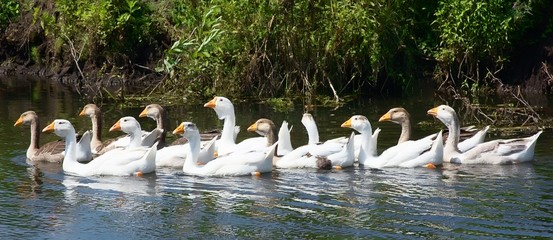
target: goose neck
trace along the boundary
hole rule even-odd
[[[141,146],[141,138],[142,133],[140,128],[136,128],[130,133],[129,134],[130,140],[129,147],[137,147]]]
[[[458,116],[453,116],[453,117],[449,124],[447,125],[449,133],[444,148],[448,149],[449,151],[453,151],[457,153],[460,153],[458,146],[460,135],[460,123],[457,117]]]
[[[232,111],[225,116],[224,121],[223,129],[221,137],[221,141],[228,143],[234,143],[234,137],[235,117],[234,112]]]
[[[272,145],[277,141],[278,141],[278,136],[277,136],[274,128],[271,128],[271,129],[266,136],[267,140],[267,147],[271,146]]]
[[[186,147],[187,147],[187,152],[186,157],[183,168],[183,171],[189,170],[197,168],[197,163],[199,155],[201,143],[199,133],[198,133],[193,136],[189,138],[189,142]]]
[[[101,120],[101,116],[97,115],[93,115],[91,118],[93,135],[92,136],[92,141],[101,141],[101,126],[102,124],[100,118]]]
[[[369,126],[365,126],[360,132],[359,130],[361,137],[361,145],[362,149],[366,152],[367,156],[372,155],[374,155],[371,153],[372,133],[372,128]]]
[[[399,138],[398,143],[399,144],[403,142],[408,141],[411,137],[411,126],[410,121],[411,120],[407,119],[401,123],[401,130],[402,128],[401,134]]]
[[[319,142],[319,135],[318,131],[317,126],[314,122],[310,122],[308,123],[304,123],[304,125],[307,131],[308,135],[308,145],[320,143]]]
[[[267,139],[267,147],[269,147],[271,146],[278,141],[278,136],[275,131],[276,131],[274,127],[271,127],[271,128],[266,137]],[[278,149],[275,149],[274,154],[274,156],[278,156]]]
[[[40,133],[39,124],[39,120],[37,119],[33,119],[35,120],[32,120],[30,125],[31,131],[31,141],[29,146],[29,150],[35,150],[39,149],[39,141]]]
[[[162,132],[159,138],[158,139],[159,141],[158,146],[163,146],[165,145],[166,131],[166,123],[165,110],[160,108],[158,116],[156,118],[156,124],[158,129],[162,130]]]
[[[65,138],[65,154],[63,162],[63,167],[64,171],[68,171],[73,172],[72,169],[73,166],[79,165],[76,158],[76,144],[77,144],[75,132],[74,131],[69,133],[68,134]]]

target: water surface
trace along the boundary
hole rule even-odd
[[[343,170],[322,171],[306,169],[277,170],[259,177],[208,178],[183,175],[179,170],[163,169],[143,177],[79,177],[64,175],[59,164],[28,165],[24,156],[30,137],[28,127],[12,127],[15,121],[23,111],[31,109],[37,111],[44,125],[56,118],[68,118],[80,132],[90,128],[90,119],[76,116],[86,103],[77,95],[62,87],[45,81],[30,81],[26,79],[10,79],[2,81],[0,92],[0,129],[2,133],[0,141],[0,230],[6,238],[90,239],[95,238],[279,238],[454,238],[471,239],[522,238],[553,238],[553,165],[551,132],[544,132],[537,143],[535,161],[527,164],[503,166],[478,166],[446,165],[438,169],[389,169],[379,170],[356,167]],[[397,125],[390,123],[378,123],[377,119],[391,107],[403,106],[412,112],[413,122],[432,123],[415,125],[414,133],[417,138],[438,131],[441,125],[425,114],[426,110],[443,102],[426,98],[358,101],[337,109],[318,107],[311,112],[317,121],[322,139],[348,135],[351,130],[339,128],[340,124],[354,114],[365,114],[375,127],[383,128],[379,141],[380,150],[395,143],[400,131]],[[242,126],[241,139],[255,135],[244,130],[259,117],[272,118],[278,126],[283,119],[294,125],[292,140],[295,147],[307,141],[306,133],[300,121],[303,108],[299,104],[293,112],[280,113],[263,104],[240,103],[236,105],[237,123]],[[204,130],[223,127],[213,110],[204,108],[200,104],[182,105],[167,107],[172,128],[184,120],[196,122]],[[137,117],[143,107],[122,108],[107,104],[101,104],[105,113],[104,132],[120,117],[128,115]],[[152,120],[140,118],[143,128],[150,129],[156,125]],[[45,135],[42,142],[56,140],[55,136]]]

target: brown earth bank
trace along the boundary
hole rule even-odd
[[[33,13],[28,11],[23,13],[16,21],[10,23],[0,34],[0,75],[6,76],[13,75],[32,75],[50,79],[74,87],[75,91],[83,92],[85,96],[95,97],[105,91],[112,92],[123,89],[127,91],[139,90],[157,83],[162,80],[164,76],[155,72],[154,68],[162,57],[165,39],[155,39],[159,41],[136,49],[134,56],[130,56],[122,54],[111,56],[108,60],[101,54],[92,57],[88,57],[86,61],[79,60],[79,49],[74,49],[72,45],[66,44],[60,46],[50,37],[46,37],[46,32],[34,18]],[[43,9],[52,9],[53,5],[47,2],[37,3]],[[101,53],[102,49],[94,49],[93,50]]]

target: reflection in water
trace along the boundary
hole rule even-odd
[[[33,199],[47,211],[32,212],[40,217],[52,219],[48,225],[36,225],[44,231],[54,231],[51,237],[87,236],[101,230],[101,237],[128,237],[125,233],[138,237],[146,233],[153,237],[165,237],[185,235],[192,238],[200,236],[281,237],[284,232],[287,236],[324,237],[360,237],[375,236],[395,238],[407,235],[430,237],[492,236],[497,237],[544,236],[550,235],[552,201],[542,198],[553,187],[544,185],[543,178],[536,174],[532,164],[509,166],[471,166],[447,165],[438,170],[422,169],[387,169],[381,170],[354,168],[338,171],[323,171],[296,169],[278,171],[258,177],[212,178],[188,176],[170,169],[163,169],[154,174],[143,177],[106,177],[86,178],[57,174],[47,181],[36,181],[37,175],[26,176],[41,186],[42,191],[34,191]],[[63,193],[62,197],[45,193],[44,188]],[[19,209],[29,209],[26,203]]]
[[[152,196],[156,195],[155,186],[155,176],[149,175],[142,178],[134,177],[130,177],[126,178],[122,177],[110,177],[106,176],[102,177],[80,178],[75,176],[65,175],[62,183],[68,191],[71,191],[78,187],[84,187],[96,190],[107,191],[112,191],[117,193],[121,193],[140,196]]]
[[[44,123],[55,118],[68,118],[81,130],[90,128],[89,120],[77,117],[78,112],[86,103],[64,90],[45,83],[33,84],[25,81],[9,81],[4,88],[0,88],[0,99],[14,107],[0,106],[0,130],[4,133],[0,139],[0,208],[1,228],[5,238],[53,238],[57,239],[98,238],[240,238],[428,238],[498,238],[551,237],[553,233],[553,160],[549,146],[553,143],[550,133],[544,133],[537,144],[535,163],[504,166],[469,166],[449,164],[439,169],[387,169],[379,170],[356,167],[338,171],[320,171],[309,169],[286,169],[256,177],[214,178],[188,176],[175,169],[163,169],[143,177],[97,177],[87,178],[64,175],[59,164],[30,164],[25,162],[25,150],[28,145],[28,133],[12,127],[20,113],[31,108],[37,110]],[[391,124],[380,124],[375,120],[391,107],[401,105],[411,110],[436,105],[432,100],[394,100],[390,102],[361,102],[338,109],[317,108],[312,112],[317,120],[322,140],[349,134],[349,130],[339,128],[339,124],[354,114],[363,114],[372,120],[373,128],[382,127],[378,149],[383,149],[397,142],[399,127]],[[268,106],[251,104],[236,104],[237,125],[247,126],[260,117],[268,117],[277,123],[286,120],[296,126],[292,132],[292,143],[297,147],[308,140],[300,122],[302,112],[275,113]],[[223,126],[211,109],[185,104],[168,108],[170,122],[174,124],[184,120],[195,121],[203,131]],[[110,123],[125,115],[137,116],[143,107],[121,109],[107,104],[101,107],[107,110],[104,121]],[[435,132],[435,127],[414,125],[415,138]],[[410,111],[414,122],[431,121],[424,112]],[[145,130],[153,128],[155,123],[148,119],[137,118]],[[241,132],[239,138],[254,136]],[[9,95],[5,89],[18,92]]]

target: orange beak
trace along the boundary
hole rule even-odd
[[[146,107],[140,114],[139,117],[147,117],[147,114],[148,112]]]
[[[53,121],[52,123],[51,123],[42,130],[43,133],[50,133],[54,132],[55,129],[54,126],[55,125]]]
[[[247,128],[248,133],[249,132],[253,132],[257,131],[257,122],[254,123]]]
[[[343,123],[341,125],[342,128],[351,128],[351,118],[349,119]]]
[[[120,120],[118,120],[109,130],[110,132],[113,131],[121,131]]]
[[[438,107],[434,107],[436,108],[433,108],[427,111],[427,114],[434,116],[437,116],[438,112]]]
[[[84,107],[83,109],[79,114],[79,116],[86,116],[86,112]]]
[[[23,124],[23,120],[20,116],[17,121],[14,123],[14,127],[17,126],[19,126]]]
[[[175,130],[174,128],[173,134],[177,135],[177,134],[181,135],[184,134],[184,123],[181,123]]]
[[[389,121],[391,120],[391,116],[389,112],[388,112],[382,116],[381,117],[379,120],[379,122],[385,121]]]
[[[204,104],[204,107],[213,108],[211,109],[215,108],[217,100],[217,97],[214,97],[213,99],[208,102]]]

